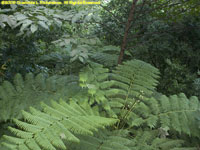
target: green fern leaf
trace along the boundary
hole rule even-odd
[[[74,95],[79,96],[79,91],[83,91],[84,90],[79,87],[77,77],[73,76],[54,76],[47,78],[42,75],[43,74],[38,74],[36,77],[32,76],[34,75],[30,73],[25,76],[25,80],[23,80],[23,78],[20,74],[16,74],[14,78],[14,84],[9,83],[11,82],[5,81],[0,87],[0,121],[5,121],[9,120],[13,118],[21,118],[22,116],[20,112],[22,110],[27,110],[31,106],[38,108],[40,108],[40,107],[39,103],[42,101],[48,104],[49,103],[49,99],[53,99],[58,100],[61,98],[63,98],[67,99],[74,96]]]
[[[24,120],[24,122],[16,119],[14,119],[14,123],[17,125],[18,129],[11,127],[8,128],[13,134],[18,137],[4,136],[7,142],[4,142],[3,145],[13,150],[30,150],[34,149],[39,150],[45,149],[46,150],[53,150],[60,149],[65,150],[67,147],[63,140],[67,140],[68,142],[79,143],[80,141],[79,136],[82,135],[84,136],[93,135],[93,131],[94,132],[98,131],[98,128],[105,128],[105,126],[109,126],[116,123],[117,119],[108,118],[104,118],[99,116],[90,115],[82,108],[77,104],[73,103],[67,104],[62,100],[58,103],[52,100],[52,107],[42,103],[41,107],[43,108],[42,112],[33,108],[30,108],[30,113],[24,111],[22,112]],[[67,108],[63,107],[67,105]],[[72,112],[69,111],[72,110]]]

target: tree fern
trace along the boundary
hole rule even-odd
[[[131,142],[131,141],[129,138],[125,137],[123,137],[123,133],[120,131],[111,131],[113,132],[106,130],[100,130],[100,132],[94,132],[94,136],[88,136],[90,135],[82,136],[84,135],[79,136],[80,140],[80,143],[76,145],[71,145],[71,149],[76,150],[81,150],[79,149],[86,150],[122,150],[132,150],[128,147]]]
[[[119,93],[115,94],[111,93],[110,96],[117,97],[117,101],[120,97],[125,100],[125,104],[122,110],[120,110],[121,116],[121,120],[127,123],[130,128],[136,126],[148,126],[152,128],[157,127],[161,127],[165,128],[167,127],[171,130],[173,130],[190,135],[196,136],[200,137],[200,133],[198,128],[197,121],[194,114],[200,110],[200,103],[196,97],[192,97],[189,99],[183,94],[170,96],[169,98],[165,96],[153,96],[154,90],[157,83],[158,71],[153,67],[143,62],[139,61],[129,61],[117,67],[113,72],[112,78],[114,79],[114,86],[111,87],[120,89]],[[121,127],[126,126],[122,122]]]
[[[109,46],[105,46],[100,48],[99,49],[94,51],[90,56],[92,59],[94,61],[98,63],[102,64],[106,67],[112,67],[117,65],[118,55],[120,50],[119,47],[114,46],[110,45]]]
[[[108,79],[108,72],[109,70],[105,68],[103,68],[103,66],[99,64],[94,63],[90,63],[89,65],[82,69],[80,73],[79,74],[80,86],[84,88],[87,88],[90,97],[89,99],[89,103],[92,104],[95,102],[99,103],[102,102],[106,102],[106,98],[103,90],[101,87],[101,85],[104,85],[108,82],[106,82]]]
[[[138,60],[133,60],[117,67],[110,75],[109,70],[98,64],[91,64],[84,68],[80,74],[80,81],[82,87],[87,87],[88,91],[92,98],[90,98],[92,104],[95,100],[99,104],[100,101],[103,102],[103,108],[112,116],[116,116],[116,113],[121,111],[121,107],[131,105],[138,101],[138,98],[145,97],[152,95],[156,85],[157,85],[157,79],[159,73],[157,69],[146,63]],[[112,109],[109,109],[111,105]]]
[[[68,104],[62,100],[58,103],[52,100],[52,107],[49,106],[43,103],[41,107],[43,111],[39,111],[32,107],[30,109],[30,113],[24,111],[22,112],[24,120],[25,121],[21,121],[14,118],[14,122],[18,128],[9,127],[9,130],[18,137],[7,136],[3,136],[7,142],[4,142],[3,145],[13,150],[43,150],[41,149],[48,150],[52,150],[61,149],[65,150],[68,146],[64,144],[64,140],[74,143],[78,143],[81,141],[77,135],[93,135],[94,130],[95,132],[99,128],[103,128],[106,126],[116,123],[117,119],[105,118],[98,116],[91,115],[77,104],[72,101]]]
[[[127,109],[122,110],[122,114],[127,114],[126,118],[122,118],[124,119],[123,121],[127,122],[129,127],[140,126],[148,126],[151,128],[156,128],[160,127],[168,129],[177,131],[181,134],[186,134],[199,137],[200,136],[200,132],[198,128],[198,121],[197,121],[195,113],[199,114],[200,104],[197,98],[192,96],[189,100],[182,92],[182,94],[170,96],[169,98],[163,95],[156,98],[149,98],[148,100],[144,100],[139,102],[131,110],[125,110]]]
[[[0,87],[0,121],[6,121],[13,118],[20,118],[21,116],[20,110],[27,110],[28,106],[39,107],[40,100],[45,102],[48,103],[49,99],[53,99],[57,100],[60,98],[69,98],[73,96],[78,93],[81,89],[79,87],[77,81],[77,77],[73,76],[54,76],[47,78],[40,74],[35,77],[34,76],[34,75],[30,73],[26,75],[25,80],[24,80],[20,74],[17,74],[14,79],[14,84],[10,83],[11,82],[5,81]]]
[[[18,128],[9,127],[10,131],[18,137],[16,138],[8,136],[3,136],[7,141],[3,145],[13,150],[24,149],[48,149],[66,149],[66,147],[74,150],[78,149],[107,150],[117,149],[132,150],[138,150],[142,149],[151,150],[197,150],[192,147],[184,147],[184,140],[172,139],[173,135],[188,135],[194,137],[198,140],[200,135],[199,126],[200,103],[196,97],[187,98],[184,94],[174,95],[168,97],[156,92],[157,78],[160,76],[158,70],[152,66],[144,62],[137,60],[132,60],[118,66],[112,71],[99,64],[93,63],[89,63],[79,74],[80,79],[79,83],[84,92],[86,88],[88,93],[76,94],[71,94],[71,103],[68,104],[63,101],[59,103],[52,101],[52,107],[42,103],[42,112],[32,108],[30,109],[31,113],[23,111],[24,121],[13,119]],[[15,83],[15,88],[10,84],[1,86],[12,98],[16,92],[24,91],[23,87],[27,81],[33,84],[28,84],[27,89],[35,90],[39,87],[41,91],[46,89],[47,85],[51,88],[52,92],[56,91],[55,87],[62,88],[68,85],[64,84],[65,79],[59,79],[49,80],[61,84],[46,84],[49,82],[43,82],[30,77],[22,84]],[[99,114],[119,118],[118,124],[116,119],[111,119],[99,117]],[[111,128],[103,130],[96,130],[107,125],[113,125]],[[62,97],[62,94],[58,94],[58,97]],[[65,93],[65,89],[60,92]],[[79,105],[74,102],[78,101]],[[5,98],[5,95],[0,96]]]
[[[129,98],[134,98],[138,97],[142,94],[144,96],[150,96],[153,92],[155,88],[158,83],[157,79],[159,76],[159,71],[151,65],[139,60],[135,60],[126,62],[122,65],[120,65],[113,71],[112,78],[115,82],[115,86],[121,89],[121,93],[127,93],[126,95],[122,94],[122,95],[126,97],[129,96]]]
[[[160,122],[162,127],[169,127],[179,132],[180,133],[184,133],[186,134],[200,137],[200,131],[198,128],[198,123],[196,118],[195,113],[199,113],[200,108],[200,104],[198,99],[194,96],[189,99],[182,93],[182,94],[170,96],[168,99],[166,96],[161,96],[158,100],[158,102],[160,106],[160,111],[158,115]]]
[[[200,133],[199,134],[198,124],[195,113],[199,113],[200,108],[198,99],[196,97],[192,97],[189,99],[183,94],[170,96],[170,97],[155,95],[155,87],[158,83],[156,79],[158,78],[159,73],[157,69],[150,65],[144,62],[137,60],[133,60],[124,63],[123,65],[119,65],[110,75],[107,70],[99,65],[91,65],[83,72],[81,72],[80,77],[81,85],[88,88],[88,91],[92,98],[92,102],[96,101],[99,103],[98,96],[103,99],[103,101],[106,107],[103,107],[109,115],[113,116],[117,116],[122,121],[118,124],[118,128],[129,127],[129,128],[136,127],[147,126],[151,128],[160,128],[158,127],[166,128],[177,131],[181,134],[182,133],[190,135],[199,137]]]
[[[193,147],[184,147],[184,141],[182,140],[176,139],[172,139],[164,138],[160,137],[162,133],[158,130],[143,130],[139,129],[132,132],[134,134],[131,141],[129,146],[131,149],[132,150],[197,150],[197,148]]]
[[[101,130],[101,132],[94,132],[94,136],[87,135],[83,135],[79,136],[80,142],[79,144],[72,144],[71,143],[70,148],[74,150],[81,150],[79,149],[86,150],[86,149],[93,150],[197,150],[197,148],[193,147],[185,147],[184,145],[185,141],[183,140],[166,138],[164,134],[161,130],[137,129],[139,130],[117,130],[111,131],[105,130]]]

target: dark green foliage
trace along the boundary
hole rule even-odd
[[[94,136],[79,136],[80,140],[81,138],[80,144],[76,145],[72,145],[71,149],[72,148],[74,150],[78,150],[82,149],[87,150],[85,149],[98,150],[114,150],[112,149],[121,150],[132,150],[128,147],[131,142],[131,140],[125,137],[123,137],[124,131],[108,132],[110,131],[105,130],[101,130],[98,132],[94,133]],[[127,137],[127,134],[126,135]]]
[[[168,95],[183,92],[188,96],[191,96],[195,94],[195,90],[192,90],[193,81],[196,77],[196,74],[198,70],[200,62],[199,53],[199,44],[198,39],[200,38],[199,33],[199,17],[189,16],[185,16],[184,20],[182,20],[176,23],[172,22],[166,22],[163,20],[158,20],[151,23],[143,26],[145,32],[145,36],[139,36],[135,42],[139,44],[133,45],[134,50],[129,49],[133,57],[140,59],[152,64],[159,69],[161,73],[160,84],[158,87],[158,91]]]
[[[182,93],[182,94],[170,96],[168,99],[166,96],[162,96],[159,98],[159,102],[161,106],[161,110],[159,116],[161,125],[163,128],[168,127],[177,131],[180,133],[184,133],[189,135],[192,136],[200,136],[200,132],[198,129],[198,123],[195,117],[197,117],[195,115],[198,111],[200,109],[200,105],[199,101],[196,96],[195,98],[194,96],[189,99]]]
[[[172,61],[168,59],[166,59],[164,63],[165,65],[162,73],[163,75],[161,80],[160,78],[160,83],[158,87],[159,91],[163,93],[166,93],[163,91],[167,91],[167,93],[173,94],[182,92],[184,91],[186,95],[190,95],[188,96],[194,95],[199,96],[196,93],[197,90],[193,89],[193,82],[196,77],[196,74],[192,74],[190,73],[190,69],[185,65],[177,61]]]
[[[200,78],[196,78],[194,81],[193,85],[195,90],[195,96],[196,94],[199,98],[200,96]]]
[[[132,150],[197,150],[196,148],[190,147],[183,147],[184,141],[182,140],[177,140],[165,138],[166,135],[162,135],[162,132],[159,130],[147,130],[143,131],[140,129],[138,130],[133,132],[134,136],[132,142],[131,140],[130,146]],[[165,137],[162,137],[163,136]]]
[[[0,87],[0,121],[5,121],[9,120],[13,118],[21,118],[21,114],[20,111],[22,110],[26,110],[31,106],[38,108],[40,102],[43,101],[49,104],[49,100],[52,99],[57,100],[61,98],[69,98],[75,95],[76,93],[77,97],[80,90],[81,92],[81,90],[78,86],[77,80],[78,81],[77,77],[73,76],[60,76],[44,77],[44,75],[40,74],[34,77],[35,76],[31,73],[30,73],[25,76],[25,81],[23,78],[20,74],[17,74],[14,79],[14,84],[13,84],[8,81],[4,81],[2,85]]]
[[[106,67],[112,67],[117,65],[117,63],[119,51],[120,50],[119,47],[114,46],[110,45],[111,46],[105,46],[94,51],[92,55],[91,53],[91,56],[92,60],[99,63],[104,65]]]
[[[125,60],[134,58],[142,60],[151,64],[155,67],[159,69],[161,74],[158,87],[158,91],[167,95],[175,94],[183,92],[188,96],[194,95],[198,96],[198,92],[193,89],[192,84],[196,77],[196,72],[198,71],[200,64],[200,34],[199,29],[200,25],[199,23],[200,18],[198,14],[199,10],[199,0],[183,1],[169,0],[165,2],[161,0],[157,1],[150,1],[138,1],[133,16],[133,21],[129,30],[127,40],[128,38],[127,46],[125,52],[129,52],[131,56],[125,58]],[[124,34],[124,30],[131,5],[131,1],[126,0],[122,2],[121,0],[113,0],[105,6],[101,13],[102,17],[102,21],[97,28],[96,33],[102,40],[117,46],[121,45]],[[170,60],[171,64],[166,61]]]
[[[194,15],[200,10],[198,0],[182,1],[170,0],[166,1],[160,0],[138,0],[134,10],[133,19],[129,28],[123,63],[118,66],[117,61],[120,51],[120,45],[124,44],[124,30],[126,26],[127,18],[133,0],[112,0],[108,4],[96,6],[65,6],[61,5],[29,6],[9,5],[1,7],[0,14],[0,70],[0,150],[7,150],[116,150],[198,150],[200,146],[200,101],[194,95],[199,96],[198,72],[199,68],[199,16]],[[95,14],[100,12],[100,16]]]
[[[41,72],[55,75],[56,74],[71,74],[74,70],[69,61],[69,53],[67,56],[67,51],[64,50],[64,60],[58,60],[54,62],[50,62],[54,58],[44,60],[44,57],[55,52],[61,55],[63,55],[57,51],[59,51],[52,42],[60,39],[64,34],[71,35],[75,35],[74,29],[80,34],[80,31],[86,32],[82,30],[85,25],[75,25],[76,22],[82,22],[86,23],[92,20],[98,20],[98,17],[94,11],[90,9],[83,10],[79,12],[75,9],[69,11],[69,6],[67,10],[60,7],[49,6],[29,5],[31,6],[21,5],[6,5],[6,9],[0,9],[0,73],[0,84],[3,80],[7,80],[11,81],[16,73],[20,73],[24,76],[26,73],[31,72],[35,74],[41,73]],[[85,61],[86,57],[80,57],[81,62]],[[75,64],[75,68],[80,64]],[[83,51],[79,51],[79,54]],[[54,54],[52,57],[56,56]]]

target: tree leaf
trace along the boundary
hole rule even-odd
[[[54,18],[56,25],[58,25],[60,28],[62,25],[62,23],[59,19],[55,18]]]
[[[14,11],[17,7],[17,5],[15,4],[11,4],[10,6]]]
[[[38,18],[40,20],[44,21],[48,21],[48,20],[45,16],[39,15],[35,17]]]
[[[82,14],[80,13],[76,14],[72,19],[72,23],[74,23],[79,20],[82,16]]]
[[[56,18],[63,19],[63,16],[57,14],[53,14],[53,17]]]
[[[70,52],[70,56],[72,57],[76,56],[80,53],[78,49],[75,49]]]
[[[3,29],[6,25],[5,24],[0,22],[1,29],[2,27]]]
[[[44,21],[38,21],[38,24],[42,27],[48,30],[49,30],[49,28]]]
[[[31,27],[31,32],[33,33],[38,30],[38,26],[34,24],[32,24]]]
[[[92,16],[93,19],[98,22],[101,21],[101,18],[96,14]]]
[[[0,14],[0,18],[1,22],[7,22],[7,20],[8,16],[4,14]]]
[[[69,60],[72,62],[74,62],[78,57],[78,55],[77,55]]]
[[[83,57],[79,56],[79,60],[83,63],[84,63],[84,61]]]
[[[17,24],[15,24],[14,28],[18,27],[19,25],[23,24],[23,21],[18,22]]]
[[[92,16],[92,14],[89,14],[85,17],[84,22],[84,23],[89,22],[91,20]]]
[[[14,17],[18,20],[16,21],[19,21],[29,18],[23,14],[18,14]]]
[[[28,27],[28,26],[32,24],[32,21],[28,19],[27,19],[23,21],[23,25],[21,26],[20,31],[22,31]]]
[[[16,18],[15,20],[14,16],[11,15],[7,17],[7,22],[9,26],[13,29],[16,23]]]

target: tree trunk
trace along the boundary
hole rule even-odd
[[[129,14],[128,21],[127,21],[124,35],[123,40],[121,46],[120,54],[118,60],[118,64],[121,64],[124,56],[125,49],[127,44],[127,40],[128,34],[131,24],[131,23],[133,20],[134,13],[135,7],[135,6],[138,0],[133,0],[132,6]]]

